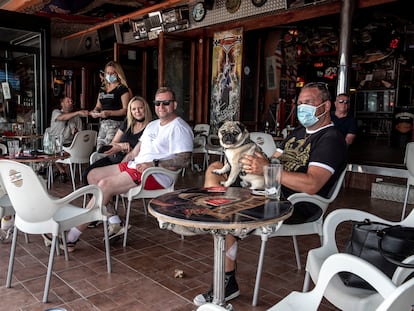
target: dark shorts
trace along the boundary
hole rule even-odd
[[[141,183],[141,178],[142,174],[135,169],[131,168],[128,167],[128,162],[122,162],[118,164],[118,165],[121,172],[127,172],[135,183],[138,185]],[[151,175],[147,178],[145,186],[144,184],[144,189],[149,190],[153,190],[164,189],[164,187],[158,183],[156,179]]]

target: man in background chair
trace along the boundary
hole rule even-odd
[[[83,129],[83,123],[80,117],[87,117],[90,111],[86,110],[73,111],[73,102],[71,98],[67,96],[65,96],[60,99],[60,109],[55,109],[52,111],[51,122],[50,126],[47,130],[52,137],[54,137],[62,135],[62,140],[63,146],[69,146],[71,143],[76,133],[77,132]],[[67,182],[67,176],[64,165],[59,163],[55,163],[58,170],[59,176],[61,182]]]
[[[331,117],[332,121],[338,129],[344,136],[348,146],[352,144],[356,137],[357,131],[357,124],[356,119],[349,115],[349,111],[350,103],[349,94],[342,93],[337,95],[335,102],[335,111],[331,111]]]
[[[329,91],[325,83],[307,83],[302,89],[298,97],[297,116],[299,121],[303,126],[295,128],[279,146],[270,161],[277,161],[283,164],[283,171],[281,177],[282,193],[285,198],[294,193],[303,192],[310,194],[318,194],[326,198],[345,167],[347,150],[342,134],[334,126],[330,117],[331,104]],[[227,234],[225,243],[226,249],[225,274],[225,300],[228,301],[239,296],[240,292],[236,279],[237,237]],[[320,208],[313,204],[304,202],[300,204],[295,204],[292,216],[284,222],[294,224],[309,222],[319,218],[322,212]],[[263,166],[268,165],[269,161],[261,153],[257,152],[253,155],[244,155],[240,163],[246,173],[263,175]],[[221,175],[215,175],[212,171],[223,166],[221,162],[213,162],[206,171],[205,187],[217,186],[226,178]],[[208,292],[196,296],[193,301],[196,307],[213,300],[213,291],[211,288]]]

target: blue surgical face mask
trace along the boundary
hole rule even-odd
[[[117,81],[117,76],[114,74],[106,74],[105,77],[106,81],[110,83],[113,83]]]
[[[306,104],[302,104],[297,106],[297,116],[300,123],[305,127],[310,127],[312,126],[319,121],[319,119],[325,112],[320,115],[317,118],[315,115],[316,110],[326,102],[323,102],[322,104],[316,107],[311,105]]]

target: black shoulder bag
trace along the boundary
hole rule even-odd
[[[344,252],[357,256],[369,262],[374,265],[391,278],[397,267],[414,268],[414,264],[405,264],[401,262],[408,257],[414,254],[414,228],[409,227],[393,226],[377,222],[371,222],[368,218],[361,222],[357,222],[353,223],[351,236],[345,247]],[[361,278],[349,272],[341,272],[339,275],[346,286],[369,289],[373,288]]]

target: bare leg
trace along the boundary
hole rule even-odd
[[[91,170],[88,176],[88,180],[89,184],[94,184],[98,186],[102,190],[103,196],[103,205],[107,205],[108,203],[114,195],[124,193],[137,185],[131,178],[127,172],[121,172],[117,164],[113,165],[102,167]],[[86,230],[88,224],[84,224],[77,227],[82,233],[85,229]],[[94,201],[90,201],[86,207],[89,208],[93,205]]]
[[[218,162],[214,162],[208,166],[208,167],[205,174],[205,179],[204,186],[207,187],[220,186],[220,182],[226,180],[225,176],[221,175],[214,174],[212,171],[216,169],[219,169],[223,167],[223,165],[222,163],[217,161]]]
[[[237,255],[237,249],[233,247],[233,251],[228,252],[237,241],[235,237],[231,235],[226,235],[226,240],[225,246],[226,250],[225,272],[229,272],[235,270],[235,259]],[[204,186],[207,187],[220,186],[220,182],[226,180],[225,176],[221,175],[214,174],[212,171],[215,169],[219,169],[223,167],[223,164],[220,162],[212,162],[207,169],[205,175],[205,179]]]

